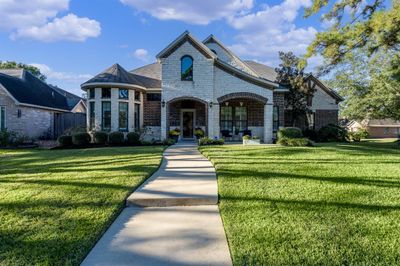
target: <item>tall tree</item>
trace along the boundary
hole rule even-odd
[[[28,71],[32,74],[38,78],[43,81],[46,81],[46,76],[40,72],[40,69],[34,66],[29,65],[12,61],[0,61],[0,69],[14,69],[18,68],[20,69],[24,69]]]
[[[302,120],[306,123],[305,127],[308,127],[308,116],[311,112],[311,107],[309,104],[309,99],[313,97],[314,92],[313,89],[308,86],[306,80],[306,74],[304,73],[305,63],[304,61],[297,57],[291,52],[285,53],[283,52],[279,52],[279,57],[281,61],[279,68],[275,68],[278,74],[277,79],[278,82],[289,89],[285,103],[287,108],[291,110],[292,126],[302,126]]]
[[[319,32],[314,40],[310,45],[307,52],[306,57],[311,57],[312,55],[321,54],[324,58],[326,63],[323,69],[325,73],[344,61],[348,53],[361,48],[365,48],[369,56],[381,50],[399,52],[400,50],[400,0],[392,0],[390,6],[386,7],[383,0],[313,0],[312,6],[306,10],[306,17],[320,12],[323,8],[328,9],[326,13],[322,15],[322,19],[333,23],[329,29],[323,32]],[[398,65],[396,65],[396,58],[393,58],[392,67],[395,75],[400,78],[400,70]]]
[[[327,82],[330,87],[334,88],[343,96],[345,100],[342,104],[341,115],[347,118],[360,120],[366,118],[392,118],[400,120],[400,82],[393,76],[392,61],[392,56],[390,53],[378,52],[371,59],[362,49],[354,52],[338,65],[337,69],[332,76]]]

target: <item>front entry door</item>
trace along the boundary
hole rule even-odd
[[[185,138],[193,138],[194,132],[194,112],[192,111],[183,111],[182,114],[182,137]]]

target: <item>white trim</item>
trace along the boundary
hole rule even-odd
[[[186,112],[191,112],[193,113],[192,130],[192,138],[184,138],[187,139],[193,139],[195,138],[194,133],[195,129],[196,117],[196,109],[190,108],[188,109],[180,109],[180,129],[181,133],[180,137],[183,139],[184,139],[183,134],[183,113]]]
[[[87,113],[87,106],[85,102],[81,99],[71,110],[71,112],[75,113],[75,111],[74,111],[81,102],[85,108],[85,113]]]
[[[43,106],[31,104],[21,103],[20,103],[17,105],[23,106],[36,108],[41,109],[56,111],[68,113],[72,111],[61,109],[55,108]]]
[[[8,128],[7,127],[7,123],[6,114],[7,110],[6,112],[6,106],[0,106],[0,130],[2,130],[1,125],[1,108],[4,108],[4,129]]]
[[[129,84],[125,83],[117,83],[99,82],[94,82],[92,83],[85,83],[81,85],[81,89],[84,90],[86,90],[90,88],[104,88],[102,87],[111,88],[124,88],[140,90],[146,91],[146,88],[138,85]]]
[[[202,48],[204,52],[206,52],[211,58],[215,59],[216,57],[216,55],[203,43],[199,41],[193,36],[191,34],[189,31],[185,31],[172,42],[169,45],[156,55],[156,57],[158,60],[162,58],[166,52],[167,53],[170,50],[174,48],[181,40],[187,36],[194,42]]]

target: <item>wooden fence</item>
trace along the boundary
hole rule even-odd
[[[74,128],[81,127],[86,128],[86,114],[84,113],[57,113],[55,114],[54,115],[54,138],[57,138],[65,132],[66,130]]]

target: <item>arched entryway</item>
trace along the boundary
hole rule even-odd
[[[245,92],[241,92],[237,93],[233,93],[222,96],[218,98],[220,109],[220,127],[221,137],[224,137],[228,141],[240,141],[244,135],[248,135],[259,138],[263,140],[266,134],[264,125],[270,123],[265,119],[270,117],[268,112],[266,116],[266,108],[268,101],[268,99],[257,94]]]
[[[167,121],[167,133],[172,130],[180,132],[180,139],[195,139],[195,129],[201,129],[208,136],[208,126],[207,128],[208,113],[207,102],[193,97],[181,97],[170,100],[166,105],[167,109],[166,115]]]

